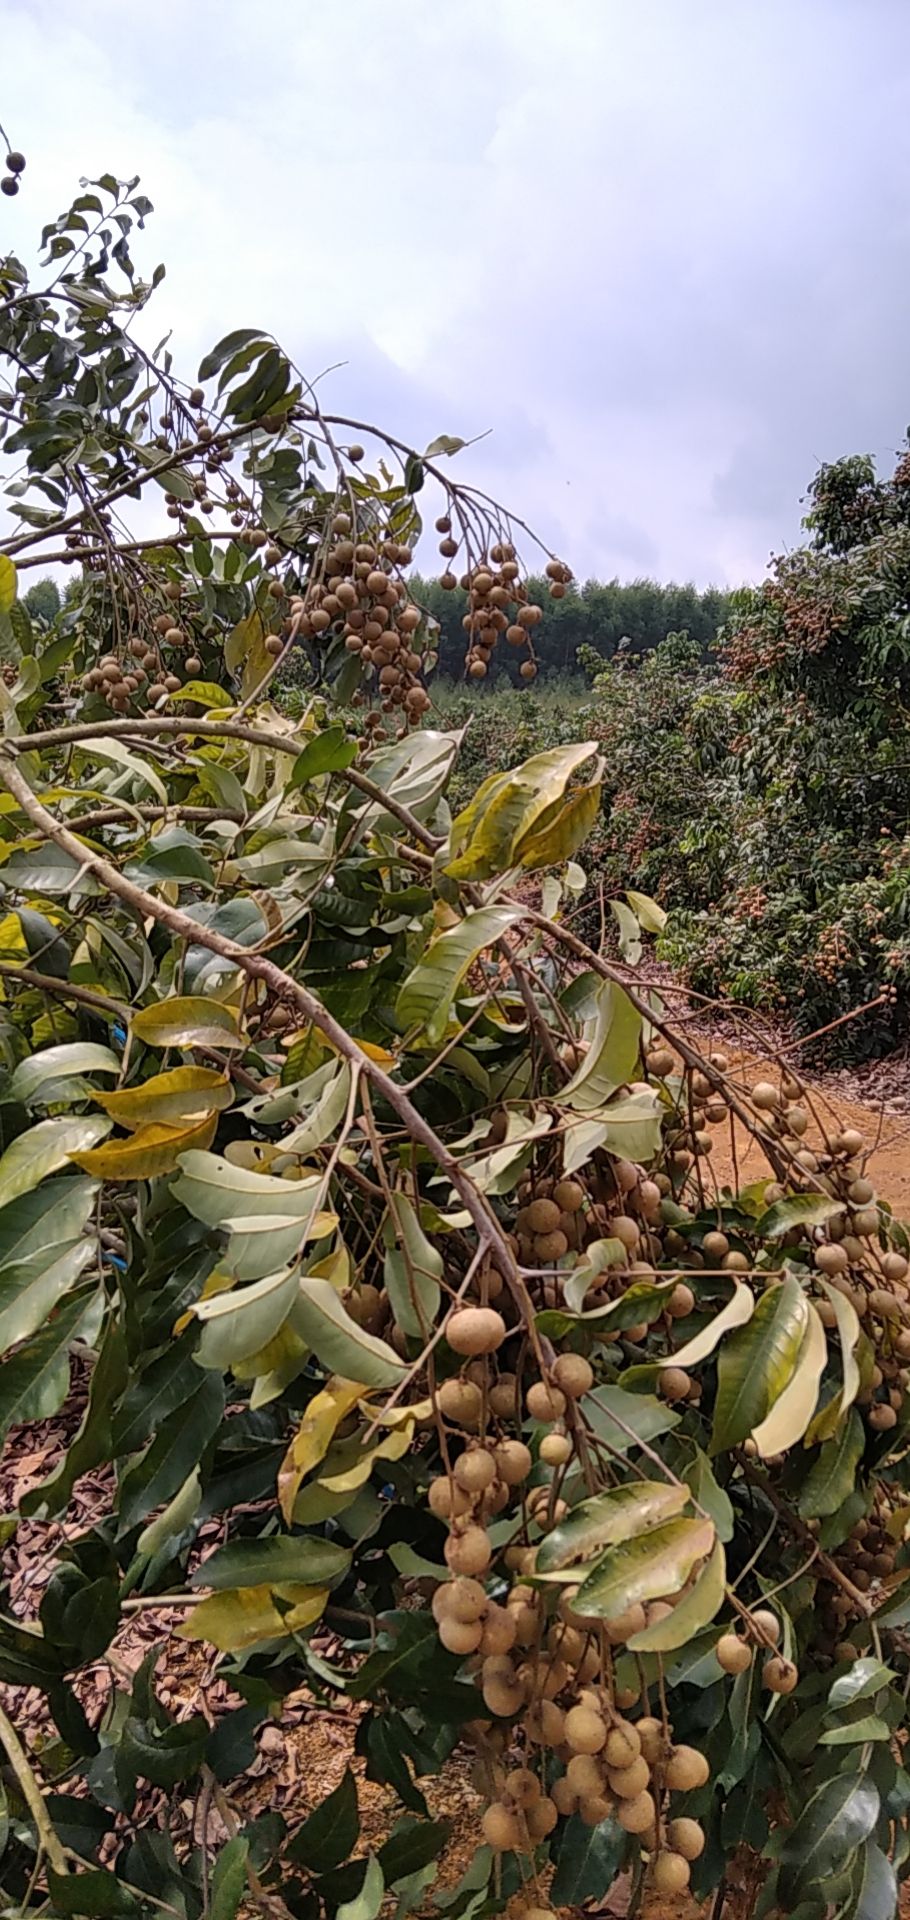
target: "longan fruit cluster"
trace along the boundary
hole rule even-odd
[[[365,670],[365,686],[379,693],[380,713],[397,714],[406,726],[417,724],[431,703],[419,676],[435,663],[435,657],[420,641],[425,616],[410,598],[401,570],[411,562],[411,548],[392,538],[383,538],[378,530],[357,528],[349,511],[335,512],[330,525],[332,543],[327,552],[323,579],[290,602],[290,613],[302,638],[325,644],[330,638],[341,637],[346,650],[359,658]],[[380,714],[368,717],[368,725],[381,731]]]
[[[461,621],[466,635],[465,667],[469,679],[485,679],[497,644],[502,639],[511,646],[524,649],[527,655],[518,671],[526,682],[535,679],[538,669],[533,652],[532,635],[543,616],[543,608],[528,599],[527,590],[521,580],[515,545],[503,539],[496,542],[458,577],[449,564],[459,552],[459,541],[453,536],[451,517],[447,514],[436,519],[436,530],[443,535],[438,550],[447,564],[438,584],[448,592],[460,585],[467,595],[467,609]],[[552,598],[562,597],[572,577],[571,570],[555,558],[546,564]]]

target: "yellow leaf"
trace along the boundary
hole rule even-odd
[[[217,1127],[217,1115],[211,1114],[187,1129],[156,1123],[140,1128],[129,1137],[70,1157],[83,1170],[98,1177],[114,1180],[131,1180],[152,1178],[176,1170],[180,1154],[192,1148],[205,1149],[210,1146]]]
[[[238,1048],[244,1044],[233,1009],[205,996],[174,996],[142,1009],[133,1016],[131,1030],[134,1037],[151,1046],[187,1048],[196,1045],[216,1046],[220,1048]]]
[[[118,1124],[132,1131],[156,1121],[172,1126],[206,1117],[229,1106],[234,1096],[228,1076],[213,1069],[196,1066],[183,1066],[153,1076],[142,1084],[108,1094],[98,1093],[95,1098]]]
[[[592,830],[600,811],[602,791],[602,783],[596,782],[572,793],[540,825],[538,830],[522,839],[514,853],[515,861],[526,871],[563,863],[572,858]]]
[[[385,1459],[396,1460],[402,1457],[409,1449],[415,1425],[413,1416],[407,1423],[368,1449],[361,1448],[351,1465],[342,1467],[340,1471],[332,1471],[332,1458],[330,1453],[325,1464],[331,1470],[320,1472],[318,1484],[333,1493],[348,1492],[365,1484],[376,1461]]]
[[[336,1429],[355,1405],[372,1390],[358,1383],[352,1383],[334,1376],[309,1404],[279,1469],[277,1484],[279,1504],[285,1520],[290,1524],[295,1500],[303,1479],[326,1455]]]
[[[381,1046],[364,1039],[351,1036],[354,1042],[371,1061],[388,1071],[398,1066],[397,1056]],[[338,1049],[329,1039],[325,1039],[324,1044],[331,1051],[337,1053]],[[296,1038],[301,1038],[303,1033],[299,1033]]]
[[[221,1269],[215,1269],[206,1279],[196,1304],[231,1290],[237,1285],[236,1276]],[[172,1329],[174,1337],[178,1337],[195,1318],[195,1306],[179,1316]]]
[[[0,611],[8,612],[15,602],[17,594],[17,570],[11,559],[5,555],[0,555]]]
[[[192,1610],[176,1633],[186,1640],[206,1640],[223,1653],[244,1651],[266,1640],[286,1637],[313,1624],[322,1615],[330,1589],[294,1584],[234,1588],[212,1594]],[[274,1596],[291,1608],[279,1613]]]
[[[312,1266],[309,1270],[312,1276],[326,1279],[340,1295],[344,1293],[352,1283],[352,1272],[350,1255],[344,1245],[340,1244],[325,1258]]]

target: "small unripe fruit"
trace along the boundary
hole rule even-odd
[[[780,1641],[781,1629],[779,1618],[768,1609],[759,1607],[752,1612],[751,1617],[752,1623],[756,1631],[765,1642],[769,1641],[775,1645]]]
[[[572,1454],[572,1443],[567,1435],[551,1432],[543,1436],[539,1450],[539,1457],[546,1465],[557,1467],[566,1463]]]
[[[772,1655],[764,1664],[762,1671],[763,1684],[772,1692],[785,1695],[791,1693],[798,1683],[798,1671],[795,1665],[780,1655]]]
[[[715,1651],[717,1659],[724,1672],[735,1675],[745,1671],[752,1661],[752,1650],[747,1643],[734,1633],[723,1634],[718,1642]]]
[[[501,1315],[493,1309],[481,1307],[456,1309],[451,1315],[446,1325],[446,1339],[453,1350],[463,1356],[476,1356],[491,1353],[501,1345],[506,1335],[506,1325]]]
[[[699,1822],[689,1817],[679,1817],[668,1822],[667,1829],[667,1837],[671,1849],[688,1863],[700,1857],[705,1845],[705,1834]]]
[[[671,1403],[688,1399],[692,1383],[689,1375],[682,1369],[671,1366],[661,1370],[658,1381],[658,1390],[662,1397]]]
[[[666,1786],[672,1791],[691,1791],[705,1784],[709,1776],[708,1762],[701,1752],[687,1745],[673,1747],[666,1767],[665,1776]]]
[[[684,1892],[689,1885],[690,1871],[688,1860],[678,1851],[661,1850],[654,1859],[651,1876],[654,1890],[662,1895],[671,1895]]]

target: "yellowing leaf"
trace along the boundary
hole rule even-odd
[[[490,777],[452,826],[451,841],[453,856],[445,870],[455,879],[486,879],[502,873],[520,861],[522,844],[530,839],[533,830],[561,797],[574,770],[596,753],[596,743],[590,741],[551,749],[535,755],[506,775]]]
[[[687,1368],[700,1363],[714,1351],[725,1333],[746,1324],[753,1315],[755,1303],[750,1287],[735,1282],[733,1296],[708,1325],[682,1347],[662,1360],[658,1365]]]
[[[217,1125],[217,1114],[210,1114],[188,1127],[181,1128],[155,1123],[139,1128],[128,1138],[111,1142],[87,1152],[74,1154],[70,1156],[83,1170],[97,1177],[113,1180],[148,1179],[175,1171],[180,1155],[191,1148],[204,1149],[211,1144]]]
[[[413,1435],[415,1423],[413,1417],[408,1423],[390,1432],[369,1448],[363,1448],[358,1436],[352,1436],[353,1445],[345,1442],[354,1456],[350,1461],[339,1465],[329,1455],[318,1477],[319,1485],[332,1493],[346,1493],[357,1489],[366,1483],[376,1460],[398,1460],[408,1451]]]
[[[675,1518],[623,1543],[611,1547],[583,1582],[572,1605],[580,1613],[606,1619],[616,1618],[634,1604],[673,1595],[684,1586],[693,1568],[711,1549],[716,1535],[712,1521]]]
[[[228,1653],[244,1651],[270,1639],[284,1638],[310,1626],[321,1616],[329,1595],[329,1588],[287,1584],[273,1587],[269,1585],[236,1588],[213,1594],[194,1608],[176,1631],[179,1637],[189,1640],[207,1640],[220,1651]],[[284,1603],[284,1610],[280,1612],[274,1603],[276,1597]]]
[[[337,1427],[354,1407],[370,1390],[362,1385],[333,1377],[309,1404],[279,1468],[277,1484],[279,1505],[286,1521],[290,1526],[295,1502],[302,1481],[325,1456]]]
[[[455,994],[463,977],[484,950],[493,945],[522,917],[520,907],[483,907],[462,920],[453,928],[435,937],[427,947],[421,960],[404,982],[399,993],[396,1012],[403,1029],[424,1028],[429,1040],[435,1043],[445,1032]]]
[[[761,1457],[784,1453],[805,1435],[818,1399],[819,1384],[827,1361],[827,1344],[823,1325],[814,1306],[808,1302],[808,1324],[792,1378],[774,1403],[766,1419],[753,1429],[752,1437]]]
[[[236,1015],[231,1009],[212,999],[202,996],[174,996],[142,1009],[133,1016],[131,1029],[133,1037],[150,1046],[188,1048],[195,1045],[216,1047],[223,1049],[241,1048],[245,1043],[240,1033]]]
[[[115,1122],[130,1131],[158,1122],[175,1127],[179,1124],[202,1118],[226,1108],[232,1103],[233,1093],[229,1077],[213,1069],[192,1065],[178,1067],[151,1077],[141,1084],[108,1094],[99,1093],[94,1097]]]
[[[710,1555],[701,1570],[692,1588],[677,1604],[668,1616],[630,1637],[626,1645],[633,1653],[670,1651],[685,1645],[706,1625],[715,1618],[723,1603],[725,1591],[725,1554],[721,1542],[716,1540]]]
[[[0,612],[8,613],[17,598],[17,570],[12,560],[6,555],[0,555]]]
[[[626,889],[626,898],[644,932],[659,934],[666,924],[667,915],[664,909],[648,895],[634,890]]]
[[[601,781],[597,780],[572,793],[529,835],[522,839],[515,851],[516,862],[527,871],[563,863],[572,858],[591,832],[599,814],[603,790]]]

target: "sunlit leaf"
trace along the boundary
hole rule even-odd
[[[19,1196],[32,1190],[79,1154],[87,1151],[108,1134],[111,1124],[108,1119],[93,1115],[77,1117],[55,1117],[44,1120],[17,1137],[0,1158],[0,1208],[4,1208]]]
[[[690,1591],[679,1600],[669,1615],[632,1635],[627,1642],[629,1650],[636,1653],[672,1651],[685,1645],[715,1617],[723,1604],[725,1595],[725,1558],[723,1545],[716,1539],[712,1550]]]
[[[774,1403],[768,1415],[753,1431],[752,1436],[760,1456],[765,1457],[785,1452],[804,1436],[809,1426],[818,1398],[819,1385],[827,1360],[827,1346],[824,1327],[814,1306],[808,1302],[808,1323],[792,1377]]]
[[[290,1524],[296,1499],[303,1480],[325,1456],[338,1426],[369,1390],[361,1384],[333,1377],[310,1401],[285,1455],[278,1473],[278,1495],[280,1508],[286,1521]]]
[[[808,1322],[808,1301],[797,1280],[788,1277],[779,1284],[772,1284],[759,1300],[747,1324],[736,1329],[720,1348],[711,1453],[725,1451],[747,1437],[766,1417],[793,1375]]]
[[[86,1172],[102,1179],[115,1180],[149,1179],[174,1171],[183,1153],[192,1148],[205,1149],[211,1144],[217,1125],[217,1114],[208,1114],[188,1126],[174,1127],[157,1122],[140,1127],[127,1137],[82,1153],[74,1153],[70,1157]]]
[[[667,1483],[644,1480],[629,1482],[588,1499],[572,1509],[566,1518],[548,1532],[537,1551],[535,1574],[542,1575],[573,1568],[574,1563],[588,1558],[598,1547],[630,1538],[677,1514],[688,1500],[688,1489]]]
[[[683,1587],[696,1564],[708,1554],[714,1542],[714,1528],[710,1520],[675,1518],[621,1544],[610,1548],[583,1581],[573,1602],[573,1608],[581,1614],[609,1620],[618,1617],[634,1604],[671,1596]]]
[[[191,1609],[186,1619],[175,1631],[182,1639],[207,1641],[224,1653],[244,1652],[270,1639],[284,1639],[311,1626],[321,1616],[329,1596],[329,1588],[282,1582],[278,1587],[266,1584],[229,1590],[213,1594]]]
[[[213,1069],[195,1066],[182,1066],[153,1076],[142,1083],[107,1094],[96,1094],[96,1100],[117,1124],[131,1131],[156,1123],[176,1127],[223,1110],[231,1104],[233,1093],[229,1077]]]
[[[142,1009],[133,1016],[131,1030],[134,1037],[149,1046],[187,1048],[194,1046],[207,1046],[230,1050],[244,1045],[235,1014],[227,1007],[214,1000],[200,996],[175,996]]]

